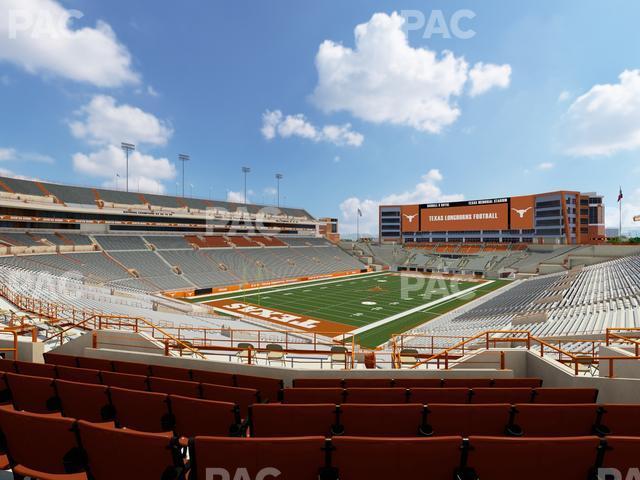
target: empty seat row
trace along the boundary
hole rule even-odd
[[[215,371],[199,370],[159,365],[151,365],[142,363],[72,356],[48,352],[44,354],[46,364],[52,365],[83,368],[121,373],[165,378],[184,381],[189,381],[245,388],[251,388],[259,390],[264,401],[277,401],[278,395],[283,386],[282,380],[278,379],[252,376],[248,375],[237,375]],[[28,362],[15,362],[19,364]],[[0,367],[4,369],[9,367]]]
[[[256,390],[192,382],[185,382],[168,379],[139,376],[106,372],[102,376],[104,383],[96,382],[84,382],[75,378],[52,378],[6,373],[0,380],[5,383],[6,393],[3,395],[6,401],[11,400],[17,409],[30,411],[36,413],[44,413],[58,410],[59,394],[57,387],[62,381],[82,385],[92,385],[105,388],[109,387],[146,393],[154,393],[164,395],[170,394],[189,398],[209,400],[232,403],[238,405],[242,416],[246,417],[249,405],[260,402],[259,392]]]
[[[598,390],[591,388],[501,388],[497,387],[481,388],[396,388],[300,388],[284,388],[282,395],[282,402],[292,404],[334,403],[332,404],[353,403],[385,404],[419,403],[425,404],[434,403],[546,403],[554,404],[561,403],[596,403]]]
[[[116,478],[134,478],[138,480],[183,479],[188,475],[189,480],[207,480],[211,478],[276,478],[302,480],[368,480],[374,478],[428,478],[432,480],[449,480],[453,479],[530,480],[548,478],[567,480],[588,480],[601,468],[626,472],[637,464],[637,453],[640,448],[640,438],[612,436],[605,440],[591,436],[568,438],[502,438],[482,436],[448,436],[437,438],[367,438],[347,436],[328,439],[324,437],[234,438],[197,436],[189,441],[189,464],[181,456],[177,439],[170,434],[145,433],[93,424],[80,420],[12,411],[6,407],[0,407],[0,428],[4,437],[10,465],[16,476],[65,480],[110,480]]]
[[[585,480],[593,478],[593,472],[600,468],[615,468],[625,472],[636,465],[640,438],[612,437],[602,441],[597,437],[551,438],[505,438],[473,436],[463,440],[459,435],[436,438],[367,438],[347,436],[328,439],[320,437],[256,438],[217,438],[197,437],[191,441],[191,456],[194,460],[190,479],[204,480],[212,477],[205,475],[214,471],[222,476],[212,478],[276,478],[302,480],[354,480],[427,478],[431,480],[450,480],[454,479],[475,480],[538,480],[542,479]]]
[[[250,407],[249,430],[251,437],[309,436],[331,435],[402,437],[418,436],[475,435],[495,436],[558,437],[600,435],[640,436],[640,405],[613,405],[577,404],[564,405],[548,404],[521,404],[513,406],[508,404],[467,405],[461,404],[430,404],[426,406],[418,404],[378,405],[346,404],[338,406],[331,404],[305,405],[273,404],[261,404]]]
[[[542,386],[542,378],[500,378],[496,379],[482,378],[403,378],[399,379],[379,378],[300,378],[293,380],[293,387],[310,388],[388,388],[392,387],[413,388],[461,387],[466,388],[486,388],[490,387],[507,388],[536,388]]]

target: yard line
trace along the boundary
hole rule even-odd
[[[438,299],[391,316],[357,329],[348,333],[348,337],[354,336],[365,332],[389,323],[422,310],[448,301],[458,297],[463,296],[473,291],[492,283],[494,281],[487,281],[487,282],[478,284],[478,285],[466,289]],[[341,335],[340,338],[346,338],[345,335]]]

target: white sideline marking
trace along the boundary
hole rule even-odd
[[[291,286],[283,286],[282,288],[276,287],[260,287],[261,290],[268,289],[270,290],[267,292],[262,292],[262,295],[276,293],[296,289],[314,287],[333,283],[348,282],[353,278],[350,276],[342,279],[328,280],[326,282],[322,282],[322,280],[312,280],[296,283]],[[200,296],[202,297],[220,296],[224,298],[214,299],[210,300],[244,298],[250,296],[260,295],[261,292],[254,291],[250,293],[241,293],[246,292],[250,290],[245,290],[243,291],[236,291],[237,294],[232,296],[224,296],[225,292],[214,294],[207,294]],[[383,272],[381,273],[373,273],[355,274],[358,275],[367,275],[371,277],[383,275],[389,275],[389,272]],[[312,285],[305,284],[312,281],[319,283]],[[192,297],[195,298],[200,298],[198,297]]]
[[[378,321],[359,328],[348,333],[334,338],[344,338],[354,336],[385,324],[389,323],[398,319],[442,303],[467,294],[473,291],[489,284],[494,283],[493,281],[488,281],[469,288],[435,300],[427,303],[385,318]]]

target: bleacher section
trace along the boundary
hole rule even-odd
[[[494,329],[516,329],[529,330],[538,338],[574,335],[589,335],[603,333],[608,327],[640,327],[640,255],[626,257],[572,270],[566,273],[549,274],[518,282],[496,295],[487,296],[470,309],[439,317],[415,332],[437,335],[469,336],[479,331]],[[528,315],[536,315],[535,320],[527,321]]]
[[[597,404],[597,389],[540,387],[540,379],[514,378],[495,381],[480,378],[430,379],[441,383],[429,389],[422,378],[405,379],[400,389],[392,379],[366,378],[340,380],[336,389],[317,379],[297,378],[294,387],[283,389],[283,379],[232,374],[214,370],[200,370],[48,353],[45,364],[0,359],[2,386],[0,425],[7,449],[2,468],[11,468],[15,474],[43,478],[87,479],[86,471],[97,480],[116,478],[156,479],[163,478],[207,479],[207,467],[231,473],[248,466],[250,474],[268,471],[296,480],[362,480],[374,478],[410,478],[424,470],[432,480],[497,480],[555,478],[566,480],[590,480],[599,468],[616,468],[624,472],[635,465],[640,444],[640,405]],[[468,401],[447,402],[445,398],[456,399],[457,388],[466,391]],[[287,402],[288,395],[304,391],[295,404]],[[338,390],[337,402],[326,396],[324,390]],[[126,449],[128,461],[113,461]],[[382,403],[391,399],[401,400],[397,403]]]

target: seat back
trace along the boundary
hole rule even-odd
[[[235,382],[237,387],[255,389],[259,391],[261,400],[265,402],[278,402],[280,392],[283,387],[283,383],[281,379],[268,378],[244,375],[235,375]]]
[[[481,404],[477,405],[429,404],[427,415],[427,433],[436,436],[458,435],[462,436],[477,435],[504,435],[509,421],[511,408],[510,404]]]
[[[531,378],[498,378],[493,380],[492,387],[503,388],[538,388],[542,386],[543,380],[540,378],[533,377]]]
[[[149,375],[149,366],[145,364],[115,360],[112,363],[114,372],[131,374],[136,375],[142,375],[146,376]]]
[[[604,453],[602,469],[614,469],[622,475],[620,478],[634,478],[631,473],[632,469],[639,469],[638,453],[640,450],[640,437],[611,436],[606,438],[606,447]],[[602,478],[618,478],[614,476],[606,477]]]
[[[24,410],[33,413],[42,413],[40,414],[55,412],[60,410],[60,404],[54,386],[54,382],[53,378],[48,378],[6,373],[6,380],[10,390],[14,407],[17,410]]]
[[[210,436],[219,436],[238,435],[240,431],[240,416],[239,409],[234,403],[226,402],[219,402],[175,395],[170,395],[169,399],[171,412],[174,419],[174,432],[179,437]]]
[[[380,404],[374,405],[352,404],[346,403],[339,408],[338,423],[334,429],[334,433],[349,436],[410,437],[420,435],[425,424],[425,407],[420,404],[406,404],[388,405]]]
[[[444,378],[443,381],[443,386],[450,388],[458,387],[475,388],[486,388],[492,386],[492,380],[487,378]]]
[[[178,380],[187,381],[191,381],[192,379],[190,369],[167,366],[151,365],[150,368],[151,371],[150,376]]]
[[[304,436],[330,436],[332,428],[336,422],[336,404],[330,403],[326,404],[298,405],[294,404],[255,404],[250,409],[250,433],[252,437],[281,437]]]
[[[178,479],[185,466],[180,464],[180,458],[171,434],[153,433],[140,432],[113,428],[93,424],[83,421],[78,421],[79,435],[83,446],[87,454],[87,466],[92,478],[99,480],[104,479],[133,478],[139,480]]]
[[[544,387],[534,389],[533,403],[552,404],[565,404],[588,403],[595,403],[597,400],[598,390],[594,388],[551,388]]]
[[[432,403],[461,404],[469,403],[470,389],[466,388],[411,388],[409,400],[412,403],[417,403],[428,404]]]
[[[341,378],[302,378],[298,379],[293,379],[293,388],[343,388],[344,384],[344,380]]]
[[[43,355],[45,363],[53,365],[61,365],[68,366],[77,367],[78,365],[77,357],[68,355],[60,354],[49,352],[44,352]]]
[[[55,382],[55,388],[60,401],[63,416],[72,418],[85,420],[91,422],[104,422],[113,420],[114,416],[114,412],[109,400],[108,387],[104,385],[98,385],[73,382],[57,379]]]
[[[202,382],[200,383],[216,384],[226,386],[235,386],[235,380],[234,375],[226,373],[210,371],[192,370],[191,373],[193,381]]]
[[[402,388],[350,388],[346,390],[345,403],[376,404],[397,404],[406,403],[408,398],[409,390]]]
[[[84,368],[110,372],[113,371],[113,366],[111,360],[97,358],[83,357],[78,357],[77,360],[79,368]]]
[[[57,366],[56,369],[58,378],[64,380],[83,383],[98,384],[102,383],[99,370],[64,366]]]
[[[206,480],[211,477],[206,476],[207,469],[213,469],[214,473],[226,472],[230,478],[268,478],[278,475],[281,479],[304,480],[318,480],[318,470],[324,465],[324,437],[312,437],[254,438],[196,437],[190,444],[190,456],[195,465],[191,473],[190,480]],[[259,472],[263,475],[258,477]]]
[[[288,404],[325,404],[329,403],[334,404],[340,404],[344,402],[345,389],[340,388],[284,388],[282,396],[283,394],[282,402]]]
[[[152,377],[148,377],[148,382],[150,391],[155,392],[171,394],[195,398],[201,398],[200,385],[198,382],[175,380],[167,378]]]
[[[344,388],[389,388],[393,387],[393,380],[388,378],[348,378],[344,380]]]
[[[4,435],[8,452],[14,472],[18,475],[24,467],[40,472],[45,472],[51,474],[69,474],[83,471],[82,458],[74,430],[74,419],[14,411],[2,406],[0,410],[0,429]]]
[[[603,425],[606,429],[607,434],[618,436],[640,436],[640,404],[605,404],[601,406],[602,412],[602,416],[599,423]]]
[[[506,403],[514,404],[519,403],[526,403],[530,402],[533,394],[533,388],[517,387],[512,388],[506,387],[491,387],[489,388],[475,388],[471,390],[470,401],[475,404]]]
[[[558,437],[594,435],[598,417],[599,406],[593,404],[515,404],[514,427],[510,427],[516,434],[531,437]]]
[[[248,388],[230,387],[202,383],[200,386],[203,399],[223,402],[236,403],[239,407],[242,418],[247,418],[249,406],[255,403],[259,403],[261,399],[258,390]]]
[[[16,369],[14,360],[6,359],[4,358],[0,358],[0,371],[5,372],[7,372],[16,373]]]
[[[142,375],[126,374],[122,373],[102,371],[101,373],[102,383],[105,385],[133,390],[147,391],[148,389],[147,377]]]
[[[21,361],[15,361],[15,369],[18,374],[25,375],[42,377],[47,378],[56,378],[56,365],[38,363]]]
[[[174,421],[169,411],[168,400],[168,394],[139,391],[110,387],[109,392],[112,404],[115,410],[116,423],[119,426],[147,432],[167,432],[172,430]]]
[[[547,479],[582,480],[589,478],[596,463],[599,441],[598,437],[548,438],[521,438],[477,437],[471,436],[469,440],[470,447],[468,451],[467,465],[479,478],[495,480],[534,480]]]
[[[394,387],[412,388],[438,388],[442,387],[443,381],[439,378],[403,378],[399,379],[394,379]]]
[[[462,438],[457,436],[437,438],[362,438],[345,436],[332,438],[331,442],[334,449],[331,454],[331,467],[336,468],[340,480],[363,479],[398,479],[427,478],[431,480],[452,480],[455,469],[459,466],[461,457],[460,450]]]

